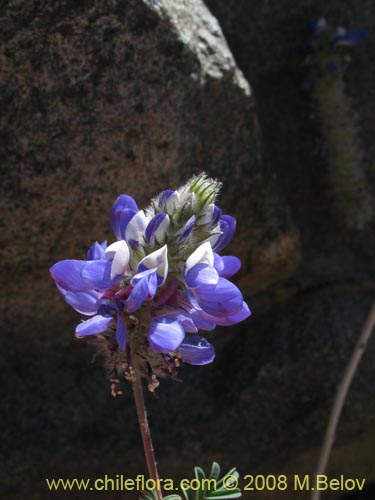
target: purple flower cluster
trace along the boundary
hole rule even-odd
[[[347,59],[342,57],[346,51],[360,44],[367,36],[367,31],[362,28],[352,32],[343,27],[338,27],[335,31],[327,22],[325,18],[321,18],[317,20],[310,20],[308,24],[309,30],[312,37],[311,42],[307,48],[308,54],[315,53],[315,58],[318,66],[328,73],[335,77],[339,76],[341,70],[347,66]]]
[[[81,337],[107,333],[117,352],[122,352],[128,361],[143,349],[143,358],[147,359],[152,371],[156,354],[159,362],[166,365],[179,360],[195,365],[202,365],[212,362],[215,356],[214,347],[200,334],[198,330],[212,330],[217,325],[233,325],[248,317],[251,313],[238,288],[228,279],[240,269],[240,260],[233,256],[222,256],[218,254],[232,239],[236,222],[234,218],[224,214],[214,203],[220,187],[219,183],[202,175],[192,178],[185,186],[175,191],[167,190],[157,196],[146,210],[140,210],[133,198],[127,195],[119,196],[111,211],[110,219],[116,242],[109,244],[95,242],[89,249],[86,260],[64,260],[57,263],[49,270],[64,298],[78,312],[90,318],[76,326],[76,334]]]
[[[325,18],[321,18],[317,20],[310,20],[308,24],[309,31],[314,38],[320,38],[323,34],[327,34],[328,40],[332,47],[353,47],[361,43],[367,36],[367,32],[365,29],[361,28],[353,32],[349,32],[345,27],[338,27],[335,33],[332,30],[328,24]]]

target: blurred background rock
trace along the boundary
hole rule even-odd
[[[62,258],[82,258],[93,240],[111,238],[108,216],[113,202],[122,191],[132,195],[142,207],[161,189],[177,187],[193,174],[203,170],[225,182],[219,206],[238,218],[238,231],[229,250],[242,258],[243,267],[237,281],[253,310],[253,317],[242,325],[210,335],[218,350],[215,363],[204,368],[183,366],[180,383],[163,381],[156,398],[147,398],[161,477],[190,477],[195,464],[208,468],[214,459],[224,467],[237,466],[241,473],[312,473],[335,389],[374,296],[374,240],[371,220],[357,229],[344,227],[332,209],[330,187],[326,181],[326,163],[318,153],[324,140],[310,96],[300,90],[307,71],[304,64],[308,20],[325,16],[332,25],[368,29],[369,37],[354,53],[347,74],[346,89],[365,162],[357,163],[366,180],[366,196],[373,196],[375,70],[370,55],[374,53],[375,15],[373,1],[313,1],[209,0],[207,4],[217,21],[199,0],[60,1],[19,1],[1,2],[0,133],[2,233],[1,258],[2,290],[1,425],[3,499],[46,498],[45,477],[91,477],[120,474],[130,477],[146,472],[131,393],[113,400],[99,360],[91,364],[92,350],[72,335],[79,316],[66,305],[49,277],[48,268]],[[329,472],[375,480],[371,444],[374,438],[374,341],[370,342],[344,412]],[[258,498],[304,498],[288,490],[287,495],[259,493]],[[110,498],[135,498],[122,492]],[[84,498],[84,494],[70,493],[69,498]],[[90,491],[87,498],[104,498]]]

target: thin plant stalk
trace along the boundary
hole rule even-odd
[[[162,493],[160,489],[160,484],[156,461],[152,443],[151,435],[147,417],[147,414],[145,406],[141,380],[139,374],[136,374],[132,384],[133,391],[137,412],[139,425],[141,433],[148,471],[151,479],[155,480],[156,490],[158,500],[162,500]]]
[[[319,475],[324,474],[335,437],[338,424],[347,395],[350,386],[357,369],[359,363],[366,348],[375,324],[375,302],[371,309],[349,361],[338,389],[327,426],[317,467],[315,478]],[[317,484],[310,500],[320,500],[320,491],[316,489]]]

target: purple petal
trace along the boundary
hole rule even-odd
[[[206,312],[216,318],[218,316],[232,314],[237,312],[241,309],[243,301],[242,295],[238,288],[232,283],[224,278],[219,278],[217,285],[209,285],[201,286],[195,289],[195,293],[198,298],[199,306]]]
[[[241,309],[237,312],[232,314],[220,316],[213,316],[209,314],[202,310],[197,311],[197,314],[207,321],[214,321],[217,325],[224,326],[230,326],[238,323],[244,320],[250,316],[251,312],[246,302],[243,302]],[[197,323],[194,318],[195,323]]]
[[[139,266],[140,272],[137,273],[131,280],[131,285],[135,286],[137,283],[145,278],[149,278],[157,273],[157,268],[153,268],[149,269],[145,266],[141,265],[143,266]]]
[[[127,195],[120,195],[117,199],[112,208],[110,216],[110,219],[113,231],[117,239],[121,239],[120,222],[121,217],[121,213],[126,209],[130,209],[134,212],[138,212],[138,207],[134,199]]]
[[[221,275],[221,274],[224,269],[224,263],[222,257],[215,253],[214,254],[214,266],[220,277]]]
[[[174,190],[169,189],[164,191],[159,194],[158,199],[159,205],[160,207],[165,204],[166,200],[174,193]]]
[[[111,211],[111,215],[117,213],[115,212],[121,211],[124,209],[130,208],[131,209],[137,211],[139,210],[137,204],[131,196],[123,194],[118,197],[113,206]]]
[[[197,333],[198,329],[193,320],[187,313],[180,313],[175,316],[175,319],[181,323],[185,332],[192,333]]]
[[[141,247],[141,245],[137,240],[133,239],[129,239],[128,241],[127,239],[128,244],[133,248],[137,249]]]
[[[157,213],[151,220],[148,224],[145,233],[145,237],[147,242],[150,242],[152,237],[157,229],[161,223],[165,218],[168,215],[164,213]]]
[[[124,209],[119,216],[120,221],[119,224],[119,229],[120,237],[117,238],[119,239],[125,239],[125,233],[128,225],[131,220],[135,215],[137,212],[131,209]]]
[[[99,315],[97,315],[81,323],[76,327],[76,333],[81,336],[94,335],[106,331],[113,320],[113,317],[106,317]]]
[[[185,332],[192,333],[197,333],[198,329],[189,313],[181,309],[177,309],[169,312],[165,315],[163,317],[177,321],[179,321],[182,325]]]
[[[135,282],[136,283],[129,296],[125,303],[125,310],[128,312],[133,312],[140,308],[143,303],[149,296],[154,297],[157,287],[157,275],[155,269],[151,269],[138,274],[133,278],[132,283]],[[138,280],[138,279],[142,274],[143,276]]]
[[[86,289],[93,288],[99,290],[103,290],[111,287],[121,276],[118,276],[111,280],[111,270],[112,262],[104,260],[97,260],[95,261],[87,261],[83,269],[81,274],[83,282],[86,284]]]
[[[184,242],[190,235],[193,229],[194,225],[196,221],[196,217],[194,215],[190,217],[190,218],[182,228],[179,232],[179,234],[177,240],[180,243]]]
[[[222,256],[221,258],[223,262],[223,269],[219,275],[225,278],[229,278],[230,277],[239,271],[241,267],[241,263],[240,259],[234,256]]]
[[[98,292],[94,291],[80,292],[72,292],[68,291],[64,296],[67,303],[73,307],[76,311],[80,313],[88,316],[96,314],[98,307]]]
[[[208,265],[204,264],[197,264],[187,272],[185,279],[186,284],[191,288],[195,288],[202,285],[216,285],[218,281],[219,277],[217,271],[212,267]]]
[[[121,351],[124,351],[126,347],[126,325],[122,318],[120,314],[119,315],[118,313],[117,318],[116,339]]]
[[[90,288],[87,284],[82,278],[81,274],[84,268],[87,264],[87,262],[82,260],[64,260],[57,263],[49,269],[52,276],[56,283],[66,290],[74,292],[84,291]]]
[[[154,319],[151,324],[148,337],[149,343],[153,350],[160,353],[165,353],[176,350],[179,347],[185,336],[184,330],[180,322],[166,318],[162,318],[158,319]]]
[[[215,352],[213,347],[204,337],[198,336],[191,336],[185,338],[181,344],[178,350],[180,352],[182,361],[183,361],[192,365],[205,365],[212,362],[215,357]]]
[[[128,312],[133,312],[140,308],[143,303],[149,295],[148,283],[146,279],[142,279],[134,287],[128,298],[125,303],[125,310]]]
[[[341,34],[340,34],[332,38],[331,43],[336,46],[353,46],[357,45],[363,41],[367,36],[367,31],[363,28],[351,33]]]
[[[186,293],[181,296],[185,305],[190,304],[190,308],[185,307],[185,309],[193,320],[197,328],[203,330],[212,331],[216,326],[215,321],[210,317],[206,320],[207,313],[202,314],[202,310],[199,304],[194,296],[190,293]]]
[[[213,227],[218,223],[220,218],[221,218],[222,214],[222,210],[218,207],[215,204],[212,216],[211,225]]]
[[[194,322],[194,323],[199,330],[211,331],[215,329],[216,325],[216,323],[205,318],[199,315],[199,311],[194,310],[190,313]]]
[[[235,274],[241,267],[241,261],[237,257],[231,256],[219,256],[218,254],[214,254],[214,266],[218,273],[220,277],[228,278]]]
[[[236,226],[236,220],[234,217],[227,215],[223,215],[220,219],[220,230],[222,233],[216,242],[213,246],[213,251],[218,252],[227,246],[233,237]]]
[[[238,323],[244,320],[250,316],[251,312],[246,302],[243,302],[241,309],[237,312],[228,316],[217,319],[217,324],[221,326],[230,326]]]
[[[104,259],[105,257],[105,252],[107,245],[107,241],[105,240],[100,244],[96,241],[90,248],[87,253],[87,260],[97,260]]]

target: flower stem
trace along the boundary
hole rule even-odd
[[[139,425],[140,427],[147,466],[150,478],[154,480],[156,485],[156,492],[158,500],[162,500],[162,493],[160,489],[160,483],[158,474],[157,465],[154,453],[151,437],[143,395],[141,380],[139,374],[136,374],[133,382],[132,380],[132,385],[133,391],[137,412]]]
[[[316,472],[315,477],[319,475],[324,474],[328,460],[335,437],[337,427],[350,385],[357,369],[359,363],[365,350],[375,324],[375,302],[371,309],[352,354],[347,366],[336,395],[325,434]],[[320,491],[316,488],[310,500],[320,500]]]

